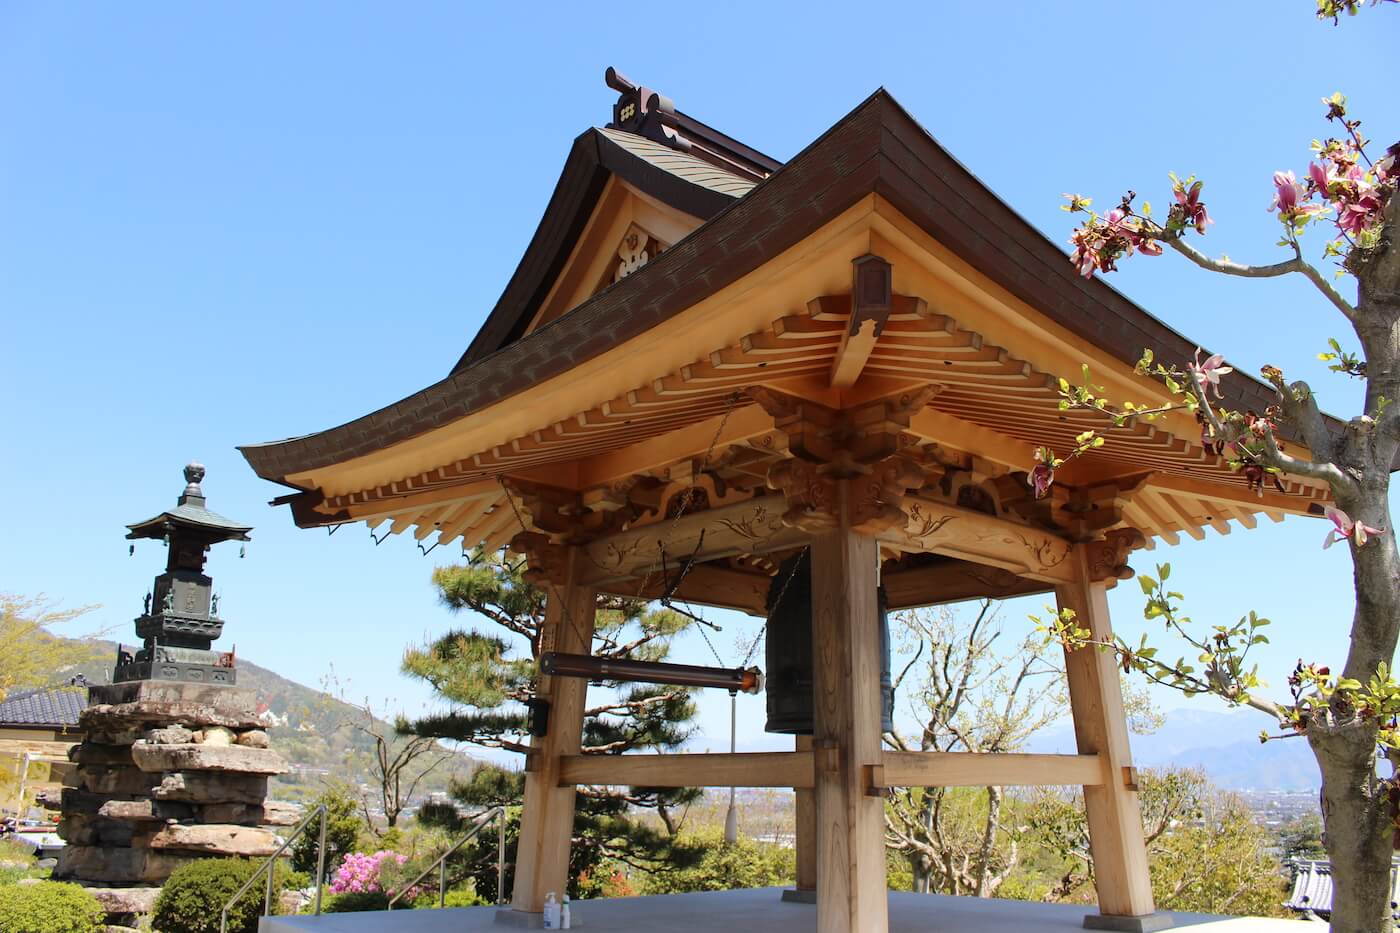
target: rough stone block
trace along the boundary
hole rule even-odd
[[[139,822],[165,822],[169,820],[182,821],[192,819],[195,813],[192,805],[145,799],[136,800],[107,800],[97,808],[97,815],[114,819],[121,819]]]
[[[228,745],[154,745],[139,743],[132,747],[132,755],[137,767],[146,772],[211,771],[266,775],[285,773],[288,769],[281,757],[271,750]]]
[[[302,808],[295,804],[276,801],[264,801],[261,825],[284,826],[295,826],[304,815]]]
[[[212,708],[225,713],[236,712],[254,713],[257,703],[254,693],[249,690],[218,685],[163,681],[133,681],[121,683],[89,687],[88,700],[89,706],[126,704],[140,702],[149,702],[169,704],[192,703]]]
[[[80,725],[91,733],[100,732],[107,733],[132,728],[140,732],[152,727],[173,724],[202,725],[218,725],[233,728],[253,728],[261,725],[261,721],[253,711],[225,710],[214,706],[193,702],[161,702],[150,700],[139,700],[130,703],[89,706],[80,716]]]
[[[124,848],[69,845],[60,850],[58,865],[52,873],[55,880],[79,879],[117,884],[138,884],[164,881],[175,869],[189,860],[176,855],[159,852],[144,848]]]
[[[255,804],[237,803],[222,803],[208,804],[198,808],[197,822],[205,823],[223,823],[253,826],[291,826],[299,822],[302,814],[300,808],[292,804],[273,802],[265,802],[260,806]]]
[[[195,735],[194,741],[200,744],[213,747],[227,747],[233,745],[234,734],[231,730],[218,726],[210,726]]]
[[[122,727],[114,726],[110,728],[97,728],[89,729],[87,733],[87,741],[101,744],[114,745],[130,745],[142,738],[142,730],[134,726]]]
[[[68,845],[85,846],[128,847],[145,845],[145,836],[150,835],[152,828],[149,824],[140,824],[130,821],[89,815],[66,814],[58,825],[58,832]]]
[[[237,774],[209,772],[166,773],[151,794],[160,801],[175,801],[202,804],[234,802],[238,803],[261,804],[267,793],[267,777],[259,775]]]
[[[69,761],[85,765],[114,765],[133,766],[130,751],[130,745],[98,743],[86,741],[68,750]]]
[[[148,795],[152,787],[159,783],[159,778],[137,767],[123,766],[84,766],[80,771],[83,788],[92,793],[120,796],[141,796]]]
[[[149,844],[153,850],[179,850],[226,856],[268,857],[274,854],[281,842],[281,838],[271,831],[254,827],[219,824],[169,824],[151,838]]]
[[[150,914],[153,910],[155,901],[160,891],[159,887],[142,886],[117,888],[94,886],[85,886],[86,890],[97,899],[99,903],[108,914]]]
[[[141,736],[142,740],[150,744],[187,744],[191,742],[194,733],[186,727],[177,724],[160,728],[147,730]]]
[[[234,740],[237,745],[255,748],[268,748],[270,745],[269,737],[265,730],[258,729],[252,729],[239,733]]]

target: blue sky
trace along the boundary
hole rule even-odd
[[[535,227],[575,135],[608,119],[614,95],[601,82],[607,65],[674,98],[679,108],[778,158],[789,158],[881,84],[1004,199],[1060,243],[1069,232],[1059,195],[1076,190],[1109,203],[1127,186],[1165,204],[1168,170],[1202,175],[1215,225],[1203,246],[1241,260],[1275,258],[1269,173],[1306,166],[1308,140],[1327,133],[1319,98],[1340,88],[1383,144],[1400,128],[1400,103],[1364,64],[1387,60],[1400,38],[1400,14],[1375,9],[1336,28],[1314,21],[1311,0],[1104,5],[1091,17],[1082,3],[882,4],[857,17],[847,4],[597,6],[303,3],[296,6],[0,3],[0,479],[7,520],[0,542],[0,590],[103,605],[90,619],[125,634],[164,552],[149,543],[128,558],[123,526],[174,504],[184,461],[202,459],[211,507],[256,526],[245,560],[226,545],[210,561],[238,653],[310,685],[334,667],[351,690],[415,711],[428,694],[396,674],[402,646],[452,625],[427,582],[441,551],[424,558],[408,537],[376,547],[360,525],[334,535],[299,530],[265,502],[283,490],[254,478],[233,446],[320,430],[401,398],[446,374],[499,294]],[[1198,620],[1256,609],[1275,620],[1274,645],[1259,658],[1277,684],[1298,656],[1340,662],[1350,618],[1350,568],[1344,549],[1321,552],[1322,524],[1293,519],[1145,555],[1169,560]],[[1358,392],[1312,359],[1343,323],[1300,281],[1240,281],[1211,277],[1170,256],[1131,262],[1113,284],[1174,326],[1252,372],[1267,361],[1312,381],[1330,410],[1351,414]],[[705,745],[727,742],[727,696],[704,699]],[[1120,628],[1135,630],[1142,596],[1131,584],[1111,597]],[[761,698],[747,699],[741,745],[761,743]],[[1041,604],[1007,606],[1009,626]],[[701,663],[704,646],[685,641],[679,654]],[[754,622],[738,621],[720,639],[752,632]]]

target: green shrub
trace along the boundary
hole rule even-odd
[[[332,896],[323,905],[323,913],[331,913],[374,911],[382,911],[388,909],[389,895],[383,892],[346,892]],[[401,902],[395,905],[396,909],[402,909],[411,906]]]
[[[234,859],[203,859],[181,866],[167,880],[156,900],[151,926],[162,933],[218,933],[223,906],[262,865],[262,860]],[[228,933],[255,933],[263,908],[265,881],[260,878],[229,911]],[[275,870],[272,912],[277,913],[277,893],[287,888],[294,877],[282,864]]]
[[[686,869],[658,871],[645,880],[644,889],[645,894],[664,894],[766,887],[791,883],[795,874],[795,855],[793,850],[753,840],[741,835],[735,844],[725,843],[721,831],[717,829],[682,835],[676,845],[684,850]]]
[[[321,804],[327,805],[325,871],[329,879],[345,855],[356,850],[361,836],[368,828],[360,813],[360,804],[344,786],[330,786],[314,799],[307,802],[305,814]],[[317,863],[319,836],[317,823],[313,823],[291,846],[291,866],[298,871],[313,874]]]
[[[105,912],[93,896],[77,885],[47,881],[42,881],[29,885],[11,885],[0,889],[0,933],[97,933],[104,929]]]

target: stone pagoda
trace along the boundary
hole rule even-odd
[[[211,578],[203,572],[208,548],[227,540],[247,541],[249,529],[207,509],[201,486],[205,468],[193,462],[184,469],[186,485],[174,508],[129,527],[128,539],[161,539],[168,549],[166,570],[157,576],[135,625],[141,648],[119,646],[111,685],[92,686],[80,721],[86,737],[69,755],[78,766],[62,792],[59,832],[66,842],[53,877],[87,884],[108,910],[110,923],[131,924],[150,911],[160,884],[179,866],[192,859],[214,856],[270,856],[281,842],[275,828],[296,822],[295,809],[266,802],[268,777],[286,771],[284,761],[269,748],[252,692],[237,688],[236,655],[212,648],[223,627]]]

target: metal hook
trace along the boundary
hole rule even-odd
[[[379,537],[375,536],[372,528],[369,528],[368,531],[371,538],[377,547],[392,534],[392,530],[386,531],[384,535]]]
[[[432,546],[425,549],[421,543],[422,542],[417,543],[418,548],[422,553],[424,557],[437,548],[442,543],[440,540],[435,542]]]

